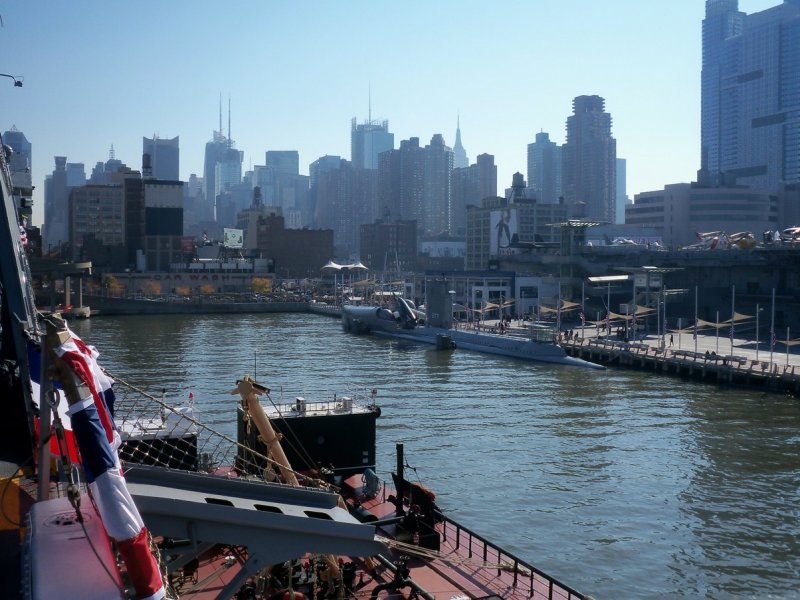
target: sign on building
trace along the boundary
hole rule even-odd
[[[489,224],[490,228],[489,237],[490,243],[489,256],[500,256],[513,254],[515,250],[511,247],[512,241],[518,241],[518,210],[506,208],[499,210],[491,211]]]
[[[243,247],[243,229],[223,228],[223,246],[227,248],[239,249]]]

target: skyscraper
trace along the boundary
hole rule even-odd
[[[625,207],[629,201],[627,194],[627,160],[622,158],[616,158],[616,186],[615,209],[615,224],[625,224]]]
[[[416,221],[418,226],[422,225],[424,215],[423,204],[424,161],[425,151],[420,146],[418,137],[400,141],[400,148],[382,153],[379,158],[379,172],[378,185],[379,207],[385,217],[387,216],[394,220],[411,220]]]
[[[149,138],[143,137],[143,175],[151,175],[154,179],[176,181],[180,180],[179,169],[179,136],[169,139],[162,139],[154,134],[153,139]],[[144,155],[149,155],[151,173],[147,174],[144,167]]]
[[[55,168],[51,175],[45,179],[45,206],[44,243],[48,246],[56,246],[68,242],[69,238],[68,218],[69,214],[69,195],[72,188],[85,185],[86,181],[83,163],[66,163],[66,157],[55,156]]]
[[[204,169],[203,178],[205,190],[205,198],[208,205],[208,216],[212,221],[214,218],[214,209],[217,190],[216,177],[216,164],[221,161],[228,148],[228,141],[221,131],[214,131],[212,138],[205,146],[204,165]]]
[[[457,121],[456,140],[453,148],[454,158],[454,168],[465,168],[469,166],[469,162],[467,154],[461,142],[460,121],[460,116]]]
[[[534,143],[528,145],[527,162],[527,172],[528,184],[534,193],[536,200],[545,203],[557,203],[561,194],[561,182],[562,170],[561,147],[549,139],[549,133],[541,132],[536,134]]]
[[[231,137],[230,101],[228,113],[228,137],[222,134],[222,107],[220,99],[219,131],[214,131],[212,138],[205,146],[204,173],[203,177],[205,188],[205,199],[208,206],[208,213],[216,220],[216,199],[220,192],[240,183],[242,174],[241,169],[243,154],[235,149],[235,144]]]
[[[354,168],[377,169],[379,162],[378,158],[379,154],[394,148],[394,134],[388,132],[388,120],[381,121],[369,119],[359,125],[354,117],[351,122],[351,161]]]
[[[452,227],[451,233],[458,236],[466,236],[466,207],[470,205],[480,206],[482,200],[487,197],[493,197],[497,195],[497,167],[494,163],[494,156],[487,154],[482,154],[477,157],[476,163],[465,168],[454,168],[452,172]]]
[[[31,221],[33,203],[32,196],[33,190],[31,166],[32,146],[24,134],[14,126],[9,130],[2,135],[3,143],[12,150],[8,164],[13,187],[20,196],[19,210],[21,216],[26,218],[29,225],[33,225]]]
[[[268,200],[271,205],[282,207],[286,228],[298,228],[311,225],[313,221],[313,215],[309,202],[309,176],[299,174],[299,153],[295,150],[287,151],[266,151],[266,165],[260,168],[256,185],[261,186],[263,197]]]
[[[214,176],[215,184],[215,188],[214,195],[215,197],[237,185],[241,182],[242,172],[243,152],[235,149],[232,146],[227,148],[218,158],[215,164],[215,172]]]
[[[30,171],[32,163],[32,145],[27,139],[23,132],[19,131],[16,126],[12,126],[12,128],[2,134],[3,143],[10,147],[12,151],[12,155],[9,164],[9,168],[12,174],[24,171]]]
[[[322,173],[339,168],[341,164],[341,157],[332,155],[325,155],[312,162],[309,166],[309,190],[307,223],[309,227],[318,227],[317,213],[318,205],[318,199],[319,179]]]
[[[571,204],[582,202],[585,207],[585,217],[610,223],[614,223],[614,208],[616,193],[616,141],[611,135],[611,115],[605,111],[604,98],[594,96],[577,96],[573,102],[573,115],[568,117],[566,126],[567,136],[566,142],[562,148],[562,191],[566,201]]]
[[[276,173],[290,175],[299,175],[299,154],[297,150],[283,151],[272,150],[265,153],[265,164],[274,168]]]
[[[706,183],[720,183],[724,174],[735,177],[738,183],[764,189],[775,189],[782,183],[800,183],[800,86],[796,81],[800,68],[800,0],[785,0],[781,5],[748,15],[738,10],[738,0],[706,0],[706,13],[703,22],[701,92],[701,167],[698,179]]]
[[[337,255],[343,258],[358,255],[360,242],[360,226],[365,223],[373,223],[377,216],[376,204],[378,171],[373,169],[365,169],[355,168],[349,161],[341,160],[337,168],[325,170],[316,174],[316,194],[317,198],[316,219],[319,227],[333,230]]]
[[[424,212],[423,232],[435,235],[452,232],[451,180],[453,165],[453,150],[446,145],[442,134],[434,134],[429,144],[425,147],[424,164],[423,196]]]

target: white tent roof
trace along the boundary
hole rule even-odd
[[[321,268],[324,269],[328,269],[341,270],[342,266],[338,264],[331,260],[330,260]]]
[[[322,267],[323,271],[325,269],[339,270],[346,269],[360,269],[367,270],[368,268],[360,262],[347,264],[339,264],[333,261],[334,260],[330,260]]]

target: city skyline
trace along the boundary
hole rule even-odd
[[[30,4],[4,6],[1,39],[6,51],[2,72],[25,78],[22,89],[0,83],[0,100],[5,108],[3,130],[16,126],[33,146],[34,224],[42,224],[44,177],[53,171],[55,155],[85,164],[87,172],[114,147],[116,156],[133,169],[141,169],[141,137],[180,138],[180,178],[185,181],[192,172],[202,177],[204,147],[218,127],[219,97],[231,101],[231,136],[244,155],[243,170],[262,164],[267,150],[299,150],[301,173],[308,174],[308,165],[326,154],[350,159],[350,126],[352,118],[387,120],[396,145],[414,136],[426,141],[439,132],[448,146],[454,146],[457,118],[471,164],[482,152],[495,155],[499,193],[510,185],[513,172],[526,173],[527,147],[541,130],[562,145],[573,98],[585,94],[605,97],[619,156],[628,160],[628,195],[694,179],[700,164],[700,100],[701,28],[705,2],[685,0],[670,3],[668,14],[661,5],[623,0],[602,5],[584,0],[556,3],[505,2],[488,12],[477,2],[410,3],[376,7],[357,1],[341,7],[327,4],[240,3],[221,11],[211,2],[140,3],[135,13],[111,10],[96,2],[52,3],[33,11]],[[739,0],[739,9],[749,14],[780,4],[780,0]]]

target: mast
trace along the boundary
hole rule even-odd
[[[30,387],[27,383],[30,379],[26,337],[34,339],[38,337],[37,331],[36,312],[27,257],[23,249],[17,210],[17,201],[12,192],[13,188],[10,174],[4,151],[0,153],[0,195],[3,205],[0,211],[0,285],[2,289],[0,311],[6,312],[11,332],[9,337],[17,363],[24,401],[29,433],[33,440],[34,425]]]
[[[252,417],[261,437],[268,448],[270,454],[275,457],[275,461],[286,483],[294,487],[300,487],[298,480],[286,456],[279,439],[272,426],[258,399],[258,395],[268,393],[269,389],[258,384],[246,375],[243,380],[237,382],[237,388],[231,391],[232,395],[240,394],[244,407]],[[328,570],[332,577],[336,578],[340,577],[340,571],[338,563],[333,555],[325,554],[323,558],[327,564]],[[342,508],[346,508],[343,500],[340,496],[338,505]]]
[[[258,395],[268,392],[268,389],[255,383],[249,376],[245,376],[243,380],[237,382],[237,388],[230,393],[239,394],[247,411],[251,416],[261,437],[268,448],[270,454],[274,456],[279,470],[285,481],[294,487],[299,487],[299,483],[284,452],[279,440],[266,415],[258,399]]]

